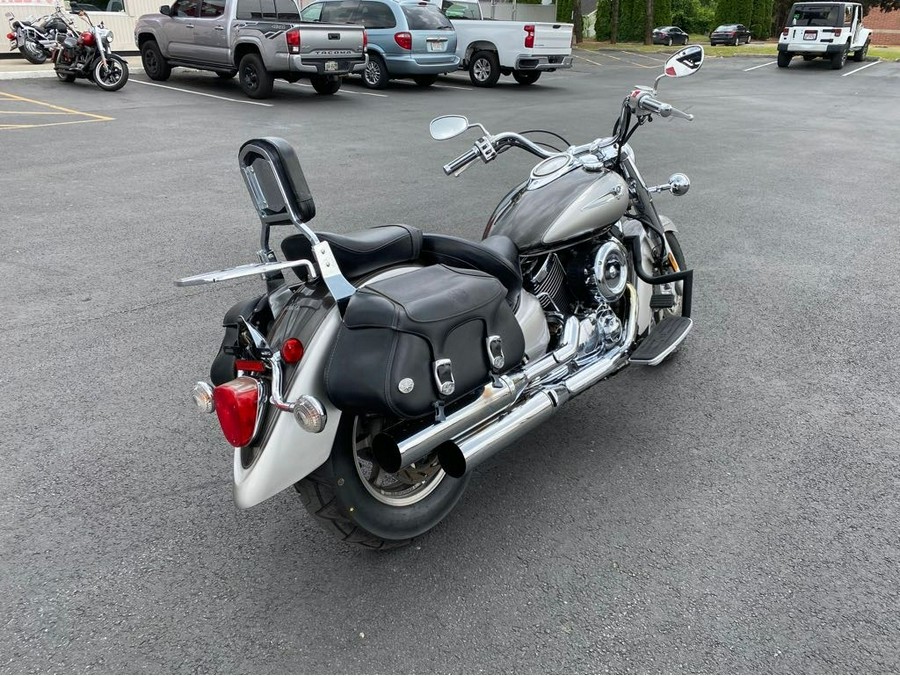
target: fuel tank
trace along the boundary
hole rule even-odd
[[[521,253],[537,252],[563,242],[585,236],[609,227],[625,214],[629,203],[628,186],[624,179],[616,173],[606,169],[588,170],[567,160],[562,155],[544,161],[534,168],[529,180],[519,185],[504,197],[491,216],[483,235],[505,235],[516,243]]]

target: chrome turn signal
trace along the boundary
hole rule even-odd
[[[298,424],[306,431],[312,433],[320,433],[325,427],[327,420],[327,414],[322,404],[314,397],[307,395],[301,395],[293,405],[293,415]]]
[[[195,385],[192,391],[193,400],[200,411],[204,413],[211,413],[215,411],[215,406],[213,396],[213,388],[207,383],[203,381],[199,381]]]

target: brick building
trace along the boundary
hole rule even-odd
[[[873,8],[868,15],[864,18],[863,25],[867,28],[873,30],[872,45],[900,45],[900,11],[885,12],[879,9]]]

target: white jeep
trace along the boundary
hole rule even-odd
[[[792,57],[799,54],[806,62],[818,57],[830,60],[832,69],[842,69],[851,51],[855,61],[864,61],[871,39],[871,31],[862,26],[863,6],[858,2],[797,2],[791,7],[786,26],[780,35],[778,47],[778,67],[787,68]]]

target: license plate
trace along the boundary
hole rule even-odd
[[[11,40],[10,43],[9,47],[11,50],[15,50],[16,49],[18,45],[16,40]]]
[[[445,52],[447,43],[443,40],[429,40],[427,43],[427,52]]]
[[[817,31],[805,31],[804,34],[804,40],[815,40],[817,37]]]
[[[339,70],[339,65],[337,61],[326,61],[323,69],[327,72],[331,72]]]

